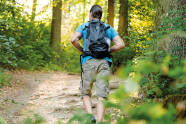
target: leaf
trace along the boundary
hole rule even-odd
[[[11,44],[8,42],[6,42],[3,44],[9,46]]]
[[[154,89],[150,89],[152,90],[148,90],[147,94],[149,95],[154,94]]]
[[[182,73],[183,75],[183,69],[181,67],[177,66],[175,67],[169,71],[168,76],[173,77],[177,77],[181,76]]]
[[[166,115],[167,110],[163,108],[161,104],[158,104],[152,107],[148,110],[151,115],[152,113],[153,118],[156,118],[154,119],[162,117],[165,113]]]
[[[5,100],[4,98],[4,101],[8,101],[8,96]]]
[[[131,93],[132,92],[137,91],[139,86],[138,83],[134,82],[132,78],[127,78],[127,79],[124,84],[124,88],[127,93]]]
[[[19,104],[13,100],[12,99],[12,103]]]

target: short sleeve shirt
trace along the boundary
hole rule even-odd
[[[83,46],[85,46],[85,43],[87,34],[87,30],[82,30],[86,27],[84,26],[88,26],[89,22],[88,22],[81,24],[76,30],[75,32],[79,32],[81,35],[82,38],[83,36]],[[106,28],[108,26],[110,26],[110,28],[106,30],[106,33],[109,39],[112,41],[115,36],[118,35],[118,34],[114,28],[107,24],[105,24]],[[91,56],[85,56],[87,57],[83,57],[82,60],[82,64],[89,60],[90,59],[98,59]],[[104,57],[106,58],[102,58],[104,59],[111,63],[112,63],[112,60],[108,57]],[[97,21],[100,21],[96,19],[94,19]],[[83,51],[85,50],[84,48]]]

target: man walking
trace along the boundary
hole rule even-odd
[[[84,106],[87,113],[93,114],[92,109],[92,105],[90,95],[91,97],[91,91],[93,83],[94,81],[95,83],[96,91],[98,99],[97,108],[97,122],[98,122],[102,121],[104,116],[105,110],[104,106],[102,102],[108,96],[109,92],[109,82],[108,78],[110,74],[110,70],[109,66],[112,62],[111,57],[108,55],[103,56],[103,54],[98,55],[99,51],[93,52],[94,49],[96,49],[96,45],[99,47],[101,47],[97,45],[101,44],[104,45],[104,43],[97,43],[93,46],[91,42],[92,39],[96,39],[98,40],[97,36],[105,33],[100,33],[101,31],[103,32],[103,30],[99,30],[99,33],[94,34],[92,33],[96,30],[103,27],[106,35],[105,36],[109,39],[105,39],[105,41],[107,40],[108,45],[110,48],[110,44],[109,41],[112,41],[115,45],[111,48],[108,49],[109,54],[117,52],[125,46],[123,41],[113,27],[100,21],[102,16],[102,8],[98,5],[93,5],[90,10],[89,17],[89,22],[80,25],[76,30],[71,39],[71,42],[74,46],[76,48],[83,54],[82,61],[82,77],[80,90],[81,92],[81,97],[83,101]],[[79,38],[83,37],[83,43],[84,49],[79,42]],[[90,119],[91,122],[96,123],[95,117],[93,115]],[[90,24],[98,26],[94,29],[94,26],[90,27]],[[87,29],[91,27],[92,29]],[[98,24],[97,22],[99,22],[99,26]],[[89,35],[89,37],[86,36]],[[89,46],[92,45],[91,47]]]

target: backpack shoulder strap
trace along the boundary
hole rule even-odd
[[[104,24],[105,30],[104,28],[105,31],[111,27],[109,26],[105,26],[105,23],[101,21],[100,22],[103,26]]]
[[[84,27],[83,31],[87,29],[88,27],[89,29],[90,21],[88,21],[89,23],[87,27],[85,24],[85,29]]]
[[[108,27],[105,27],[105,31],[110,28],[110,26],[106,26]]]

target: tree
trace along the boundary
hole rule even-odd
[[[114,8],[115,0],[108,0],[108,11],[107,20],[108,24],[110,24],[113,28],[114,20]]]
[[[107,13],[108,9],[107,11],[108,7],[107,9],[108,4],[107,6],[108,2],[107,0],[106,0],[104,4],[103,11],[103,18],[102,16],[103,22],[106,22],[107,18]]]
[[[126,36],[128,36],[128,0],[120,0],[120,7],[119,12],[120,16],[119,17],[119,26],[118,31],[121,37]]]
[[[50,43],[52,47],[53,50],[60,55],[61,49],[60,45],[61,41],[61,29],[62,13],[62,9],[61,11],[62,5],[62,0],[59,1],[53,0],[53,6],[52,21],[51,34],[51,38]],[[56,58],[56,59],[59,63],[59,59]]]
[[[186,1],[184,0],[158,0],[157,11],[156,9],[155,27],[155,31],[164,30],[168,32],[167,37],[165,40],[160,43],[161,48],[159,49],[162,49],[166,51],[170,51],[172,55],[175,55],[179,56],[180,59],[184,58],[186,55],[186,38],[183,34],[184,31],[185,33],[186,25],[186,19],[185,21],[186,15]]]
[[[32,14],[31,21],[34,21],[35,19],[36,12],[36,8],[37,0],[33,0],[32,10]]]

